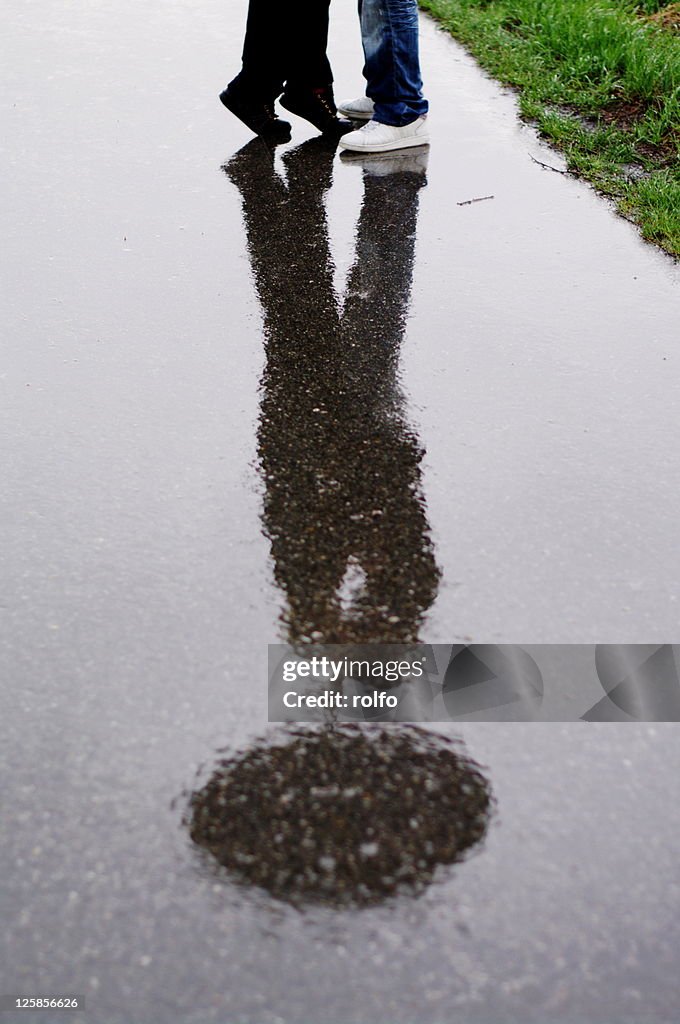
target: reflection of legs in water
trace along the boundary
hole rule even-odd
[[[420,490],[420,447],[406,421],[397,381],[398,357],[409,299],[419,190],[424,182],[423,170],[402,168],[382,175],[367,171],[357,242],[357,255],[342,316],[335,293],[323,197],[331,182],[333,151],[314,140],[285,155],[287,185],[275,171],[272,156],[260,142],[246,146],[225,169],[242,194],[250,255],[263,310],[267,363],[262,383],[259,453],[266,487],[263,521],[272,546],[275,578],[288,599],[285,617],[291,642],[308,637],[329,642],[415,640],[422,615],[435,598],[438,576]]]
[[[375,639],[385,635],[396,640],[415,639],[421,616],[435,597],[438,575],[420,490],[420,451],[418,439],[407,423],[397,379],[399,352],[409,305],[417,221],[419,190],[425,183],[422,155],[366,159],[364,163],[364,196],[357,235],[356,261],[350,275],[342,323],[343,338],[355,343],[344,350],[345,373],[353,394],[347,397],[358,413],[353,426],[355,465],[346,460],[348,494],[355,509],[364,517],[353,539],[353,554],[365,572],[366,585],[358,603],[366,630],[360,632],[361,639]],[[369,460],[362,456],[367,442],[371,444]]]

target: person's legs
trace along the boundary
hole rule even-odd
[[[279,0],[250,0],[248,12],[242,59],[242,70],[230,84],[229,88],[249,95],[266,103],[272,103],[282,91],[285,77],[286,55],[286,38],[288,31],[288,20],[284,17],[285,5]]]
[[[330,0],[295,0],[290,5],[281,0],[250,0],[243,52],[242,69],[220,96],[222,103],[256,133],[284,139],[291,126],[278,119],[274,112],[274,101],[280,95],[282,106],[311,122],[322,132],[338,135],[352,130],[351,122],[338,119],[332,91],[332,72],[326,55]]]
[[[287,89],[297,91],[310,90],[329,87],[333,81],[332,71],[327,55],[330,0],[297,0],[295,19],[288,18],[288,33],[285,43],[285,53],[283,59]],[[281,7],[285,6],[282,0],[278,0]]]
[[[253,132],[274,141],[287,141],[290,137],[290,124],[279,119],[274,110],[274,101],[283,88],[285,48],[281,46],[282,19],[281,6],[276,0],[250,0],[242,59],[242,69],[220,95],[221,102]]]
[[[349,121],[338,119],[332,88],[333,76],[326,52],[327,48],[330,0],[297,0],[295,19],[290,28],[285,49],[286,82],[285,90],[280,102],[283,107],[309,121],[323,133],[339,135],[352,130],[354,125]]]
[[[418,10],[416,0],[358,0],[365,60],[364,75],[367,81],[366,95],[374,102],[373,118],[383,124],[394,126],[404,126],[425,115],[428,110],[428,102],[423,98],[419,58],[418,33]]]

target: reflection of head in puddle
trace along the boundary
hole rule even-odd
[[[335,294],[324,198],[331,183],[334,153],[325,141],[315,139],[283,155],[286,180],[276,172],[272,153],[258,139],[240,151],[224,169],[241,193],[251,262],[263,311],[266,356],[258,437],[261,468],[266,487],[263,520],[271,545],[276,580],[286,594],[285,622],[291,642],[309,639],[328,643],[381,641],[408,642],[416,639],[422,615],[434,600],[438,578],[421,492],[420,445],[406,419],[397,374],[411,285],[419,191],[425,182],[423,153],[414,151],[395,160],[363,157],[364,193],[356,239],[356,261],[349,275],[344,303]]]
[[[459,862],[485,835],[493,804],[489,784],[479,768],[452,742],[414,727],[387,730],[376,727],[345,726],[334,730],[295,729],[280,741],[255,743],[247,752],[221,761],[206,785],[192,795],[187,822],[193,842],[206,849],[237,878],[266,890],[275,897],[295,904],[320,902],[338,905],[370,905],[398,893],[418,894],[431,883],[438,867]]]

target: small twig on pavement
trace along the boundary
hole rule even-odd
[[[537,159],[530,153],[527,155],[529,155],[533,162],[537,164],[544,169],[546,169],[562,175],[569,176],[570,174],[569,170],[561,169],[555,167],[549,164],[547,164]]]
[[[493,195],[475,198],[457,203],[458,206],[464,206],[469,205],[480,202],[493,199],[496,197]]]

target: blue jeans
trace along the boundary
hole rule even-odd
[[[367,81],[366,94],[375,102],[374,119],[382,123],[394,126],[406,125],[427,113],[429,105],[423,96],[419,61],[417,0],[359,0],[359,11],[365,60],[364,75]]]

